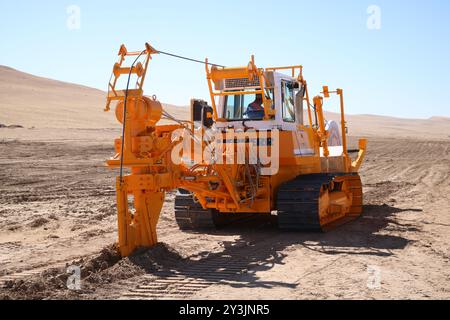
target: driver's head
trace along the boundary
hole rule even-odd
[[[262,101],[263,99],[262,94],[256,94],[255,100],[258,101]]]

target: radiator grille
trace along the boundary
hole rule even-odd
[[[245,88],[250,87],[259,87],[260,85],[259,77],[254,78],[256,79],[250,80],[247,78],[225,79],[225,89]]]

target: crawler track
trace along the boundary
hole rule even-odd
[[[362,212],[362,199],[361,182],[358,174],[312,174],[299,177],[282,185],[278,192],[277,204],[278,212],[278,222],[280,229],[298,231],[313,231],[317,232],[326,231],[338,225],[354,219]],[[329,185],[337,176],[345,176],[348,183],[353,194],[353,204],[350,211],[350,215],[344,218],[327,225],[321,225],[319,217],[319,199],[322,186]]]
[[[216,227],[219,223],[218,218],[218,213],[214,210],[211,209],[207,210],[203,209],[200,203],[195,202],[192,194],[185,190],[179,189],[177,192],[175,199],[175,218],[178,225],[181,230],[206,229],[212,229]]]
[[[249,220],[262,215],[260,214],[253,214],[249,213],[241,214],[222,214],[216,210],[212,209],[203,209],[200,203],[194,201],[193,195],[189,192],[180,188],[176,193],[174,210],[175,214],[175,219],[178,225],[181,230],[197,230],[214,229],[223,227],[239,221]]]

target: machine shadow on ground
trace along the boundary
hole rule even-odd
[[[385,205],[365,205],[363,214],[360,218],[327,233],[309,233],[287,232],[278,230],[275,216],[249,219],[224,227],[219,230],[209,231],[211,235],[239,235],[238,241],[223,242],[224,250],[218,253],[204,252],[199,253],[196,260],[190,260],[164,271],[169,274],[192,277],[194,270],[204,270],[204,272],[195,272],[195,277],[219,284],[223,283],[235,287],[258,287],[265,288],[280,287],[295,288],[299,284],[274,281],[263,281],[258,277],[257,272],[270,270],[276,266],[285,264],[284,260],[287,256],[286,249],[300,246],[324,255],[367,255],[383,257],[388,257],[395,254],[391,251],[404,248],[412,241],[403,236],[386,234],[394,230],[397,235],[403,231],[421,231],[411,224],[401,224],[390,218],[395,214],[402,212],[412,212],[423,211],[419,209],[401,209]],[[135,262],[145,269],[145,265]],[[148,274],[155,271],[148,270]],[[388,226],[390,231],[385,231]]]

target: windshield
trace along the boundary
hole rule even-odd
[[[244,95],[233,95],[225,96],[225,104],[223,117],[228,121],[251,120],[263,120],[264,114],[263,100],[261,94],[246,94]]]

